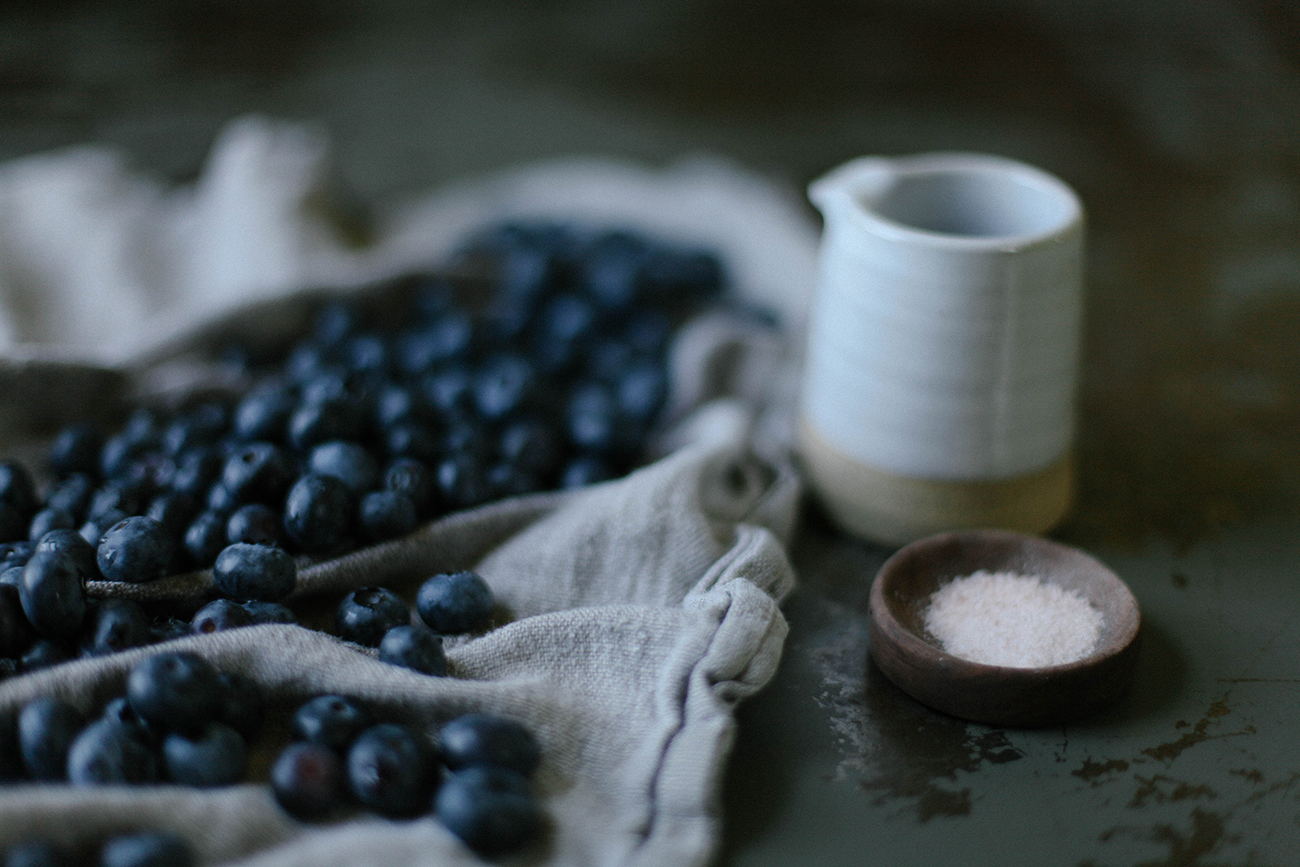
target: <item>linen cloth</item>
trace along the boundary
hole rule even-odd
[[[787,626],[778,606],[795,585],[783,547],[793,530],[800,490],[777,419],[787,414],[792,352],[788,336],[811,280],[812,231],[792,196],[718,163],[695,163],[660,172],[602,161],[570,162],[524,170],[440,194],[387,217],[376,243],[362,251],[345,248],[312,206],[327,168],[319,139],[300,129],[254,120],[236,124],[218,144],[208,169],[193,190],[168,191],[128,174],[117,159],[93,148],[0,167],[0,352],[0,437],[15,442],[43,428],[102,411],[173,370],[205,324],[305,286],[349,286],[437,261],[473,226],[508,216],[544,216],[620,225],[719,248],[742,292],[779,309],[788,327],[782,334],[724,314],[705,317],[684,329],[672,351],[671,419],[656,445],[664,456],[625,478],[582,489],[503,501],[441,519],[406,537],[302,569],[292,606],[323,611],[356,586],[387,585],[411,599],[422,580],[440,571],[474,567],[499,599],[493,630],[448,642],[449,678],[436,678],[381,663],[368,650],[301,626],[261,626],[171,642],[258,680],[272,704],[268,725],[255,744],[246,785],[205,791],[173,786],[98,788],[21,784],[0,787],[0,847],[35,836],[91,847],[109,833],[164,827],[186,835],[204,861],[265,865],[478,863],[475,857],[432,818],[391,822],[362,812],[335,826],[299,824],[278,808],[262,780],[287,736],[287,716],[308,697],[332,691],[364,699],[385,718],[412,723],[433,739],[440,724],[462,713],[487,710],[521,720],[539,736],[544,760],[534,780],[548,823],[542,840],[511,860],[521,863],[592,865],[700,864],[709,860],[718,839],[718,790],[734,728],[733,705],[768,683],[778,664]],[[0,682],[0,714],[41,695],[58,695],[91,714],[122,689],[128,668],[161,645],[80,661]],[[91,584],[92,595],[203,599],[213,592],[208,572],[142,585]],[[87,238],[85,245],[50,239],[58,222]]]

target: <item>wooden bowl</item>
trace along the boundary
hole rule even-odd
[[[900,549],[879,570],[870,593],[870,652],[881,671],[897,686],[922,703],[954,716],[995,725],[1030,727],[1059,723],[1086,715],[1119,698],[1133,682],[1141,614],[1132,592],[1116,574],[1082,551],[1048,540],[1006,531],[984,530],[946,533],[925,538]],[[1085,658],[1066,664],[1037,668],[1004,667],[969,661],[946,653],[924,627],[924,613],[932,594],[947,582],[980,569],[1032,575],[1085,597],[1103,616],[1102,630],[1095,650]]]

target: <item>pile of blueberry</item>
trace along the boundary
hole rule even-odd
[[[32,839],[13,846],[5,853],[4,867],[85,867],[91,863],[101,867],[193,867],[197,859],[188,841],[178,835],[159,831],[142,831],[110,837],[98,846],[93,861],[83,856],[87,853],[70,851],[47,840]]]
[[[34,669],[86,653],[100,653],[170,637],[189,626],[125,605],[89,605],[82,588],[87,580],[146,582],[170,574],[211,567],[219,590],[256,622],[282,622],[293,617],[278,601],[293,590],[295,557],[324,558],[410,533],[420,522],[500,498],[620,476],[634,465],[667,394],[666,349],[674,327],[722,292],[723,268],[710,252],[667,245],[624,231],[587,232],[556,223],[498,225],[471,238],[449,265],[461,284],[437,277],[405,277],[381,296],[401,303],[329,302],[318,308],[311,333],[293,345],[232,347],[225,355],[248,386],[240,395],[208,396],[176,412],[141,407],[116,431],[78,423],[55,436],[44,468],[51,480],[42,493],[27,467],[0,460],[0,586],[0,626],[0,653],[13,671]],[[196,631],[205,632],[244,618],[228,603],[206,613]],[[456,289],[477,282],[492,288],[487,299],[469,299]]]
[[[41,697],[26,704],[14,718],[0,718],[0,781],[67,782],[79,786],[170,782],[198,787],[228,786],[243,780],[247,762],[247,742],[263,724],[263,699],[256,683],[237,673],[221,672],[204,659],[189,652],[154,654],[134,666],[128,674],[125,695],[110,700],[97,717],[87,718],[79,709],[56,697]]]
[[[291,814],[310,821],[330,816],[348,805],[358,805],[387,817],[410,818],[431,812],[475,852],[490,857],[515,851],[536,837],[542,825],[542,812],[531,791],[529,778],[540,762],[540,748],[529,730],[513,720],[486,714],[470,714],[453,719],[440,729],[435,747],[413,726],[376,721],[362,705],[343,696],[325,695],[310,700],[298,710],[292,722],[296,741],[282,752],[271,769],[271,785],[278,802]]]

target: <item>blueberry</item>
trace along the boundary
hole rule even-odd
[[[76,658],[76,653],[66,642],[46,639],[37,639],[23,654],[21,660],[21,667],[23,671],[30,672],[48,668]]]
[[[435,813],[440,822],[480,856],[491,858],[516,851],[526,845],[539,834],[542,826],[542,811],[531,793],[527,778],[510,769],[494,765],[474,765],[448,775],[440,787],[434,802]]]
[[[450,510],[460,510],[479,505],[487,500],[489,493],[482,465],[472,453],[463,452],[458,454],[453,454],[439,463],[435,469],[435,480],[440,501]]]
[[[287,389],[275,387],[265,387],[250,393],[237,406],[234,416],[234,433],[236,438],[242,441],[282,441],[286,436],[290,417],[296,407],[296,400]]]
[[[603,456],[587,454],[580,455],[567,464],[561,473],[560,486],[565,489],[581,487],[605,481],[614,477],[614,472],[608,461]]]
[[[442,414],[447,414],[468,410],[472,399],[472,377],[468,369],[462,366],[453,366],[429,375],[421,382],[424,394],[434,408]]]
[[[222,470],[221,481],[239,503],[259,502],[270,505],[278,505],[292,482],[293,476],[290,461],[283,451],[273,444],[265,442],[251,442],[241,447],[228,458]]]
[[[299,819],[310,820],[320,818],[330,813],[344,802],[344,770],[339,756],[329,748],[317,743],[294,743],[281,752],[270,771],[270,784],[277,801],[288,812]]]
[[[584,288],[604,308],[613,310],[622,309],[635,300],[640,289],[640,273],[648,252],[645,242],[633,234],[623,231],[612,231],[602,235],[591,244],[584,258],[582,272]]]
[[[75,516],[85,516],[95,491],[95,483],[91,476],[84,473],[72,473],[51,489],[46,498],[46,506],[71,513]]]
[[[81,526],[78,532],[86,541],[97,549],[108,529],[125,520],[130,516],[119,510],[113,509],[94,519],[90,519]],[[96,564],[96,573],[98,573],[98,565]]]
[[[368,375],[386,375],[390,365],[389,349],[385,340],[377,334],[358,334],[349,340],[342,348],[342,358],[348,369],[356,373]]]
[[[399,424],[421,424],[426,414],[424,405],[415,392],[406,387],[390,383],[381,388],[377,395],[375,406],[375,426],[381,430]]]
[[[540,489],[540,484],[536,476],[511,464],[503,462],[488,467],[485,473],[485,480],[490,498],[495,500],[528,494]]]
[[[499,439],[498,454],[501,459],[527,472],[544,476],[554,472],[559,459],[559,444],[551,427],[537,418],[522,418],[509,423],[503,430]]]
[[[521,409],[528,401],[535,386],[536,374],[531,364],[518,355],[502,355],[488,360],[476,373],[473,383],[474,405],[480,415],[490,421],[497,421]]]
[[[83,580],[96,580],[100,577],[96,559],[96,547],[88,542],[77,531],[70,529],[54,529],[43,535],[39,540],[35,548],[36,551],[56,551],[69,555]]]
[[[383,723],[364,730],[353,742],[347,754],[347,774],[349,786],[355,797],[368,808],[388,817],[412,817],[426,812],[429,808],[431,794],[436,783],[436,768],[431,747],[412,729],[403,725]]]
[[[8,585],[16,590],[21,586],[22,576],[24,569],[24,565],[12,566],[5,565],[0,573],[0,585]]]
[[[124,784],[145,784],[157,782],[159,778],[158,758],[151,741],[151,734],[139,724],[122,722],[116,719],[103,718],[90,724],[76,737],[67,753],[66,773],[70,782],[78,786]]]
[[[346,750],[359,733],[370,726],[372,722],[370,714],[360,705],[344,697],[336,695],[322,695],[308,701],[299,708],[293,717],[292,726],[294,738],[325,746],[334,751],[342,752]]]
[[[667,376],[662,366],[648,359],[642,359],[632,364],[623,375],[617,385],[617,401],[619,409],[624,413],[642,422],[652,421],[662,407],[667,395]]]
[[[190,622],[173,617],[165,617],[155,621],[152,628],[153,642],[158,643],[188,637],[190,633]]]
[[[388,629],[379,645],[379,659],[390,664],[408,668],[422,673],[437,676],[445,676],[447,669],[442,637],[435,634],[425,627],[413,625],[400,625]]]
[[[12,460],[0,460],[0,503],[8,504],[24,518],[29,519],[38,509],[39,503],[33,478],[24,466]]]
[[[494,601],[491,589],[478,574],[470,571],[435,575],[423,583],[418,592],[416,606],[421,618],[434,632],[445,635],[461,634],[482,629],[489,625]]]
[[[453,309],[438,317],[422,329],[408,333],[403,339],[399,348],[399,364],[409,374],[415,374],[446,363],[463,359],[467,356],[473,341],[474,331],[472,318],[464,311]]]
[[[161,523],[169,535],[174,538],[181,538],[199,511],[199,504],[193,496],[181,492],[171,491],[154,498],[146,508],[145,515]]]
[[[34,554],[25,566],[19,590],[23,609],[28,619],[40,634],[48,638],[68,638],[74,635],[81,626],[86,610],[86,598],[83,582],[74,560],[67,554],[56,551],[41,551]]]
[[[203,788],[231,785],[242,780],[247,768],[247,746],[242,736],[230,726],[215,721],[188,735],[173,732],[164,739],[162,749],[166,774],[173,782]]]
[[[357,406],[345,398],[314,403],[303,402],[290,417],[288,437],[293,447],[303,452],[323,442],[346,439],[356,436],[361,427],[361,415]]]
[[[200,502],[206,499],[208,490],[221,473],[224,465],[224,457],[218,448],[211,446],[199,446],[178,456],[176,470],[172,477],[172,490],[177,493],[187,495]]]
[[[219,512],[209,510],[203,512],[190,524],[185,533],[183,542],[186,551],[194,564],[202,568],[210,567],[227,544],[227,519]]]
[[[75,867],[81,863],[67,852],[44,840],[26,840],[9,847],[4,862],[5,867]]]
[[[110,721],[124,726],[135,727],[132,731],[148,743],[155,744],[160,741],[158,730],[145,722],[134,710],[125,696],[118,696],[108,702],[101,713],[100,719]]]
[[[348,545],[357,507],[355,496],[345,483],[334,477],[316,474],[308,474],[301,477],[290,490],[285,505],[284,521],[286,532],[302,549],[312,553],[326,553],[340,550]]]
[[[68,703],[53,697],[41,697],[28,702],[19,713],[17,721],[18,742],[28,774],[37,781],[56,781],[66,779],[68,751],[73,741],[86,723],[82,713]]]
[[[389,457],[396,458],[404,457],[424,461],[431,461],[436,459],[439,453],[438,438],[430,428],[424,425],[412,423],[400,423],[385,429],[382,433],[384,451]]]
[[[58,529],[75,529],[77,523],[72,513],[66,511],[49,508],[45,508],[36,512],[29,525],[28,538],[33,541],[37,541],[49,532]]]
[[[368,493],[362,498],[359,513],[362,530],[368,539],[376,542],[405,536],[414,530],[418,523],[417,511],[413,502],[406,495],[386,490]]]
[[[87,520],[96,520],[112,512],[119,512],[128,516],[140,514],[145,504],[143,488],[139,483],[123,478],[118,478],[107,483],[95,491],[87,511]]]
[[[332,441],[316,446],[309,455],[308,464],[311,472],[341,479],[357,496],[377,486],[379,469],[374,459],[366,449],[357,443],[342,441]]]
[[[106,580],[139,583],[153,581],[163,576],[171,560],[172,552],[172,541],[164,526],[152,518],[139,516],[128,518],[109,528],[104,534],[97,550],[98,569]]]
[[[4,568],[19,567],[24,566],[36,549],[36,545],[29,540],[7,542],[0,544],[0,560]]]
[[[281,548],[247,543],[236,543],[225,548],[218,556],[212,570],[213,578],[219,591],[231,599],[244,600],[278,601],[292,593],[296,584],[296,566],[291,556]]]
[[[410,457],[400,457],[393,460],[385,469],[383,475],[383,484],[385,489],[404,495],[410,499],[415,506],[418,514],[426,514],[429,508],[433,491],[433,480],[427,465],[421,461]]]
[[[181,731],[195,731],[214,718],[221,701],[222,693],[220,681],[213,666],[201,657],[189,652],[170,652],[151,656],[136,664],[128,673],[126,693],[132,707],[140,717],[149,723]]]
[[[291,609],[280,603],[255,600],[250,600],[239,603],[250,615],[253,625],[272,624],[298,624],[298,619]]]
[[[206,510],[216,512],[226,517],[233,513],[242,503],[237,494],[222,482],[218,481],[211,485],[204,498],[203,503]]]
[[[198,862],[191,846],[182,836],[166,832],[150,831],[113,837],[106,841],[101,850],[99,863],[100,867],[193,867]]]
[[[119,599],[102,599],[95,605],[90,634],[90,651],[98,656],[148,644],[152,639],[152,632],[148,618],[141,606],[134,601]]]
[[[390,589],[379,587],[367,587],[350,592],[341,602],[336,613],[336,628],[339,636],[349,641],[372,647],[378,646],[384,634],[393,626],[410,624],[410,612],[406,602]]]
[[[0,657],[18,658],[23,654],[36,638],[36,634],[26,616],[23,610],[18,587],[7,584],[0,584]]]
[[[509,768],[525,776],[531,775],[540,762],[540,748],[535,738],[528,729],[516,721],[495,715],[476,713],[458,717],[443,726],[439,734],[439,750],[447,766],[454,770],[471,765],[487,763]]]
[[[196,612],[190,622],[190,632],[197,635],[206,634],[253,625],[252,616],[244,607],[228,599],[217,599],[205,605]]]
[[[229,424],[229,414],[226,408],[219,404],[212,403],[203,405],[175,419],[166,427],[161,436],[162,447],[168,455],[176,456],[197,446],[214,443],[222,436]]]
[[[105,441],[100,453],[99,468],[102,477],[111,479],[124,473],[131,463],[154,447],[157,442],[156,434],[146,434],[140,437],[123,432],[109,438]]]
[[[230,545],[241,542],[264,545],[280,545],[283,540],[283,520],[280,513],[261,503],[252,503],[240,507],[231,514],[226,524],[226,537]]]
[[[265,714],[265,705],[261,689],[257,683],[250,678],[235,672],[221,672],[218,677],[222,687],[223,697],[218,713],[217,721],[229,726],[246,739],[252,738],[261,727]]]
[[[622,424],[617,404],[612,394],[597,383],[587,383],[575,390],[566,408],[566,429],[571,442],[579,449],[593,452],[608,453],[618,450],[626,444],[626,431]]]

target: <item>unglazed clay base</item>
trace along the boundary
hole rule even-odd
[[[870,467],[849,457],[827,442],[804,418],[799,423],[799,450],[813,489],[834,520],[850,533],[885,543],[905,544],[936,533],[962,529],[995,528],[1039,535],[1057,524],[1069,510],[1074,492],[1074,465],[1069,455],[1040,471],[1007,479],[983,481],[945,481],[904,477]]]

